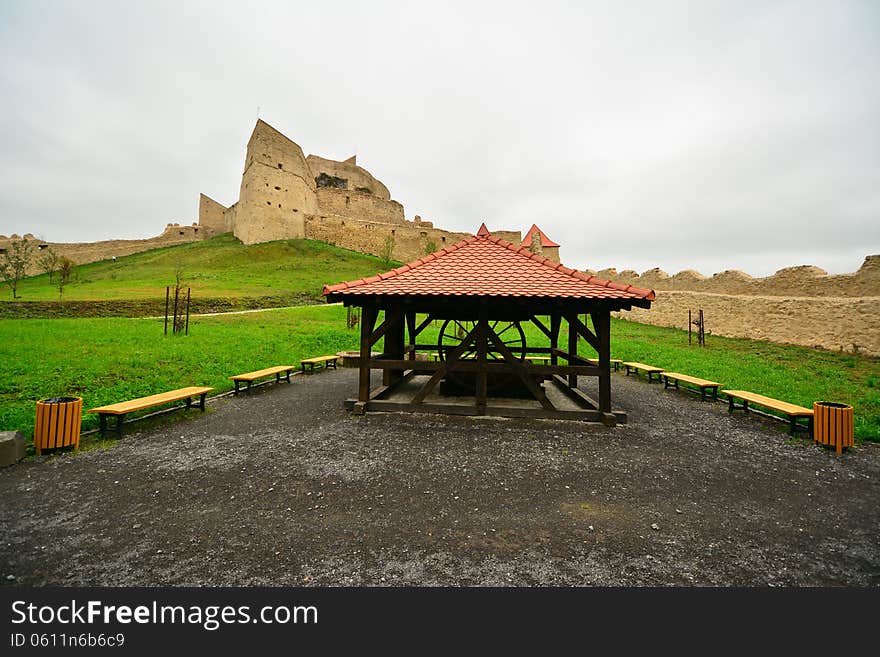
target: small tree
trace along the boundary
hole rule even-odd
[[[54,283],[54,277],[57,272],[59,267],[60,257],[51,247],[48,247],[40,252],[38,261],[41,269],[48,274],[50,286]]]
[[[430,239],[426,244],[424,250],[425,255],[429,255],[437,251],[438,247],[436,242]]]
[[[59,292],[59,302],[63,303],[63,292],[65,287],[70,281],[74,271],[75,263],[66,257],[61,256],[58,260],[57,271],[57,284]]]
[[[392,259],[395,243],[395,239],[394,235],[390,235],[385,238],[380,254],[382,261],[384,267],[389,267]]]
[[[0,260],[0,276],[9,285],[13,292],[13,299],[18,298],[17,293],[18,282],[25,277],[26,271],[32,262],[35,249],[35,245],[26,238],[22,237],[19,241],[11,242]]]

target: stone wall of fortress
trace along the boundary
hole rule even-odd
[[[707,278],[691,270],[670,276],[658,269],[650,270],[640,275],[630,270],[619,272],[613,269],[595,272],[597,276],[656,290],[657,298],[650,310],[635,309],[615,315],[636,322],[687,329],[688,310],[703,309],[707,331],[714,335],[746,338],[880,356],[880,255],[868,256],[857,273],[829,275],[819,268],[808,266],[786,268],[766,278],[753,278],[739,271],[726,271]]]
[[[78,243],[56,243],[37,239],[31,234],[25,234],[26,239],[33,240],[39,249],[50,248],[57,254],[68,258],[78,265],[134,254],[153,249],[198,241],[214,235],[212,231],[196,224],[190,225],[168,224],[161,235],[151,238],[136,240],[113,240]],[[11,241],[20,239],[19,235],[5,236],[0,234],[0,252],[8,247]],[[38,252],[27,274],[32,275],[43,273],[38,262]]]

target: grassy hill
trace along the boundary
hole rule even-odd
[[[176,272],[180,269],[185,286],[191,287],[193,298],[283,297],[294,294],[318,297],[323,285],[374,275],[390,267],[380,259],[312,240],[286,240],[246,246],[229,234],[203,241],[157,249],[119,258],[114,262],[107,260],[76,267],[74,279],[64,290],[64,302],[164,299],[166,286],[174,285]],[[58,302],[58,288],[50,284],[47,274],[26,279],[20,283],[19,296],[25,302]],[[12,301],[12,292],[5,287],[0,300]]]

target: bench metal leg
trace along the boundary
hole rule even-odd
[[[706,399],[706,388],[702,387],[700,389],[701,397],[701,401],[705,401]]]
[[[290,375],[291,377],[291,372],[292,371],[288,370],[286,372],[286,380],[288,383],[292,383],[291,382]]]
[[[234,392],[234,396],[237,396],[239,392],[239,382],[238,380],[234,380],[235,389]]]
[[[201,411],[204,412],[205,410],[206,397],[207,393],[203,393],[200,395],[200,399],[199,406]]]
[[[191,407],[192,399],[193,398],[189,397],[185,399],[185,408],[188,409]]]
[[[713,387],[713,401],[717,401],[718,399],[718,387]]]
[[[101,413],[99,416],[99,432],[103,435],[107,430],[107,418],[106,414]]]
[[[119,437],[122,437],[123,433],[123,426],[125,414],[120,414],[116,416],[116,425],[115,429]]]

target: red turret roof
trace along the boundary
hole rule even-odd
[[[469,238],[396,269],[371,277],[324,287],[323,294],[329,297],[368,296],[375,295],[524,297],[586,299],[637,299],[652,301],[655,297],[655,292],[590,276],[530,252],[527,247],[515,245],[493,236],[482,225],[479,236]]]
[[[550,240],[544,232],[534,223],[531,228],[527,233],[522,241],[522,245],[527,247],[531,245],[532,235],[537,232],[540,236],[542,247],[559,247],[560,245]]]

